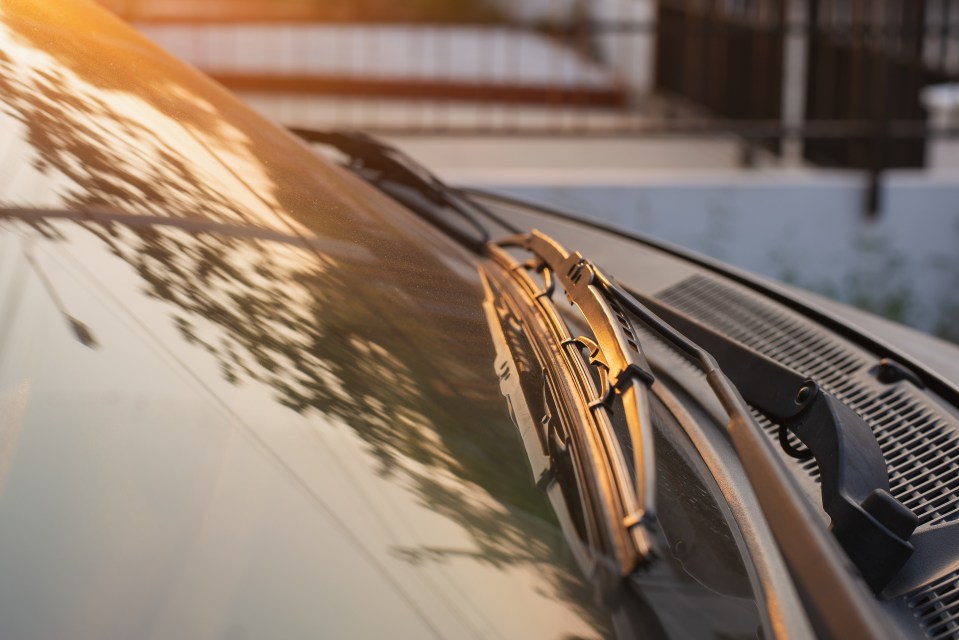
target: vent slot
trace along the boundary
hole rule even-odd
[[[889,467],[891,493],[918,516],[922,524],[941,524],[959,518],[959,427],[953,417],[945,414],[908,385],[884,386],[866,373],[875,358],[837,338],[793,312],[778,306],[741,287],[725,284],[706,276],[697,275],[689,278],[659,294],[658,298],[749,347],[813,379],[860,415],[874,431]],[[818,481],[818,467],[814,461],[801,462],[784,456],[790,465]],[[776,438],[777,426],[760,414],[756,420],[771,438]]]
[[[909,608],[928,637],[934,640],[959,640],[959,572],[953,572],[906,597]]]

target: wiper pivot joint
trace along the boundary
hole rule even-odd
[[[823,507],[832,519],[832,531],[871,588],[878,592],[888,584],[913,553],[913,546],[908,540],[919,523],[916,515],[891,495],[886,462],[873,433],[858,415],[831,395],[821,390],[815,382],[807,380],[802,388],[809,397],[800,413],[782,420],[783,426],[793,433],[810,451],[818,463],[821,480]]]
[[[787,454],[799,458],[814,457],[819,467],[823,510],[831,517],[833,534],[870,587],[877,592],[881,591],[899,571],[915,550],[909,539],[919,523],[918,518],[891,494],[886,461],[872,430],[862,418],[812,380],[688,316],[672,306],[647,296],[639,296],[649,308],[713,356],[748,403],[780,426],[779,440]],[[786,431],[793,433],[807,450],[798,450],[787,440]]]

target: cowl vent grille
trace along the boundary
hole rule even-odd
[[[928,637],[934,640],[942,640],[959,638],[959,572],[953,572],[943,577],[908,597],[907,602],[911,611]]]
[[[710,277],[698,275],[689,278],[659,294],[658,298],[763,354],[813,379],[863,417],[875,434],[889,466],[891,492],[915,513],[923,524],[939,524],[959,518],[959,425],[953,416],[947,414],[910,386],[903,384],[889,386],[878,383],[867,371],[876,362],[869,354],[843,341],[791,311],[772,304],[745,288],[720,282]],[[806,463],[786,458],[791,465],[818,481],[818,468],[814,460]],[[778,427],[758,415],[760,425],[774,438]]]

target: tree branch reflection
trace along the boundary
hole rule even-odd
[[[119,58],[107,50],[112,40],[100,33],[98,43],[37,37],[27,24],[15,33],[0,34],[0,116],[20,123],[43,189],[57,196],[53,209],[33,210],[37,191],[16,191],[3,195],[0,222],[28,225],[50,239],[59,238],[59,225],[79,224],[140,276],[143,294],[167,304],[172,322],[186,342],[214,358],[224,379],[235,385],[266,385],[279,403],[304,416],[314,412],[337,419],[358,433],[384,475],[403,474],[422,504],[463,526],[477,544],[476,559],[498,567],[519,563],[555,566],[548,574],[556,594],[601,629],[600,617],[580,604],[591,599],[570,571],[548,502],[532,485],[522,451],[491,368],[494,355],[480,304],[482,295],[476,275],[452,249],[423,250],[433,235],[392,203],[346,174],[316,162],[308,150],[278,130],[272,130],[198,76],[149,65],[150,50]],[[437,557],[433,550],[397,550],[411,560]],[[481,504],[469,487],[481,487],[492,499]]]

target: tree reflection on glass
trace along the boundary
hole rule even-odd
[[[468,529],[479,549],[475,559],[493,564],[531,563],[553,578],[557,595],[579,609],[590,597],[568,571],[545,568],[565,564],[560,549],[539,541],[557,536],[548,504],[534,487],[492,369],[493,349],[480,305],[481,293],[476,276],[452,250],[423,251],[432,236],[389,201],[363,187],[350,176],[316,162],[305,148],[266,126],[198,76],[172,71],[169,62],[144,72],[154,60],[151,49],[115,56],[118,35],[109,30],[84,37],[46,38],[24,24],[17,32],[0,33],[0,100],[4,114],[21,123],[37,169],[64,209],[153,215],[157,220],[125,224],[92,216],[82,224],[141,277],[145,294],[169,304],[172,320],[185,340],[214,357],[224,378],[233,384],[267,384],[281,403],[302,415],[315,411],[342,421],[362,438],[385,474],[405,474],[424,504]],[[441,559],[457,550],[397,549],[397,555],[416,562]],[[484,504],[472,500],[452,478],[482,487],[494,500]],[[37,196],[15,192],[2,196],[3,204],[21,206]],[[221,226],[197,231],[174,222],[201,219]],[[579,612],[602,629],[591,610]]]

